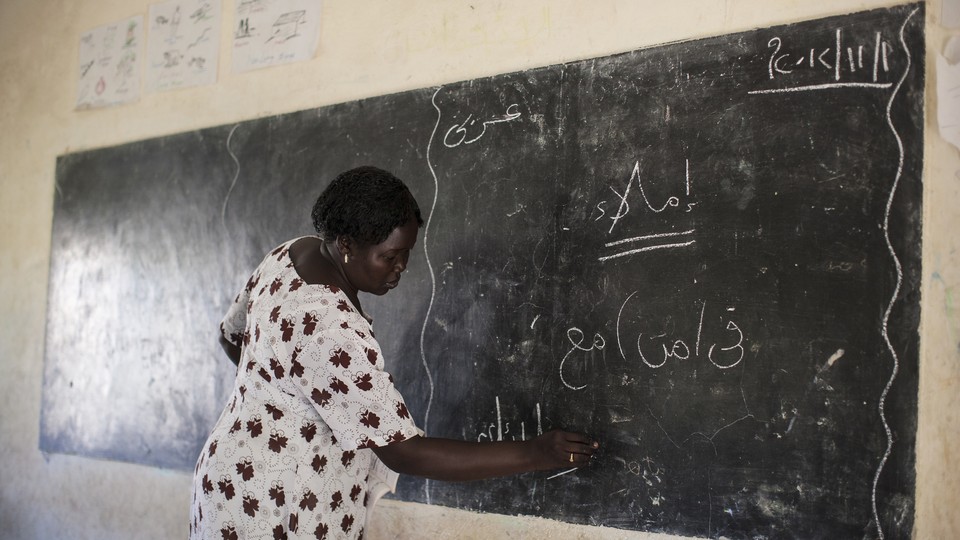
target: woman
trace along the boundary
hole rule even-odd
[[[318,198],[312,212],[318,237],[303,237],[281,245],[265,257],[234,302],[221,325],[221,344],[239,369],[233,393],[199,457],[194,477],[191,538],[239,539],[244,538],[354,538],[361,535],[368,509],[385,491],[394,489],[398,472],[440,480],[467,481],[537,470],[587,465],[598,444],[579,434],[553,430],[533,440],[478,443],[425,437],[412,420],[384,365],[381,351],[357,295],[361,291],[382,296],[398,285],[423,222],[417,203],[405,185],[390,173],[366,166],[339,175]]]

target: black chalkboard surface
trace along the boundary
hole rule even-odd
[[[402,479],[398,497],[479,511],[530,515],[619,528],[727,538],[909,537],[912,531],[917,397],[923,94],[923,6],[914,4],[694,41],[348,103],[59,157],[57,166],[41,441],[43,449],[189,470],[229,391],[232,367],[215,344],[218,319],[264,253],[287,238],[311,233],[309,210],[314,198],[337,172],[362,164],[381,165],[407,180],[428,218],[403,288],[382,298],[366,298],[392,372],[418,422],[431,435],[475,440],[526,439],[555,426],[584,431],[603,441],[603,449],[593,467],[464,484]]]

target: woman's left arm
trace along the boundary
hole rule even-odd
[[[588,465],[594,452],[599,448],[599,444],[582,434],[557,430],[553,430],[531,440],[515,441],[476,442],[424,437],[417,437],[373,449],[379,458],[395,472],[446,481],[470,481],[541,470],[547,470]]]
[[[224,351],[233,364],[238,366],[242,350],[239,346],[228,340],[221,334],[219,340],[221,346]]]

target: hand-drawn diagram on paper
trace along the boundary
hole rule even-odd
[[[145,92],[151,92],[216,83],[218,67],[221,15],[221,0],[172,0],[167,2],[151,5],[149,12],[147,44],[147,64],[145,78]]]
[[[136,16],[115,23],[98,27],[82,35],[80,41],[77,103],[76,108],[81,109],[104,107],[136,101],[140,96],[139,63],[143,33],[143,16]]]
[[[239,72],[275,65],[310,59],[314,55],[319,42],[320,0],[237,0],[233,47],[233,70]]]

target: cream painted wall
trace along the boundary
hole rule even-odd
[[[63,455],[42,455],[38,449],[46,298],[56,155],[355,99],[618,52],[665,42],[706,36],[890,5],[888,0],[833,0],[828,3],[803,0],[499,0],[450,1],[324,0],[321,44],[316,58],[310,62],[242,74],[231,74],[226,37],[223,41],[220,80],[215,86],[144,96],[138,104],[97,111],[73,112],[79,35],[94,27],[148,11],[148,0],[0,0],[0,367],[0,539],[160,539],[186,537],[190,475],[182,473]],[[920,415],[917,451],[916,538],[960,538],[960,450],[960,307],[954,303],[960,293],[959,214],[954,207],[960,188],[960,154],[936,135],[934,55],[951,34],[938,25],[941,0],[930,0],[927,12],[927,102],[921,344]],[[391,538],[397,529],[409,538],[563,537],[568,538],[666,538],[572,525],[538,519],[485,515],[390,501],[381,507],[368,538]],[[224,0],[223,36],[229,36],[234,0]]]

